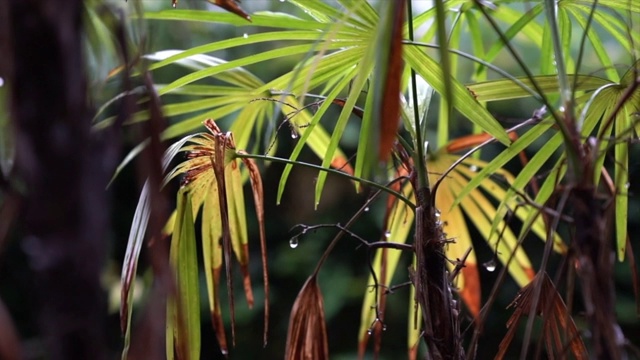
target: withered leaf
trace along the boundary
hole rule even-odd
[[[553,283],[546,273],[540,271],[535,279],[522,289],[509,307],[514,307],[515,311],[507,323],[508,331],[499,346],[499,350],[496,359],[503,359],[514,336],[517,331],[517,325],[523,315],[529,315],[533,312],[535,316],[542,315],[543,325],[540,341],[544,341],[549,358],[568,358],[567,350],[576,359],[588,359],[588,354],[579,332],[560,295],[557,291]],[[532,311],[535,285],[538,281],[542,281],[540,296],[536,310]]]
[[[285,351],[285,360],[320,360],[329,359],[328,344],[325,320],[323,298],[317,283],[315,275],[312,275],[303,286],[293,306],[290,319]]]

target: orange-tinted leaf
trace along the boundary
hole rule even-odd
[[[379,155],[379,161],[388,161],[396,136],[399,120],[400,122],[400,86],[403,66],[402,55],[402,31],[404,23],[405,4],[405,0],[396,0],[393,6],[391,35],[389,44],[383,44],[389,46],[388,48],[379,50],[388,56],[385,62],[384,85],[383,89],[382,102],[378,104],[381,114]]]
[[[492,138],[489,134],[485,133],[475,134],[464,136],[458,138],[453,140],[446,145],[446,149],[447,153],[455,153],[460,151],[469,149],[478,145]]]
[[[484,132],[480,134],[474,134],[460,137],[453,140],[446,145],[446,149],[447,153],[455,153],[460,151],[467,150],[493,138],[492,136]],[[516,132],[513,131],[508,133],[510,140],[515,141],[518,137]]]
[[[241,17],[251,22],[251,18],[239,5],[239,1],[233,0],[206,0],[220,7]]]
[[[320,360],[329,359],[328,342],[325,321],[323,298],[317,283],[315,275],[312,275],[306,282],[298,295],[292,309],[290,319],[285,351],[285,360]]]
[[[476,317],[480,313],[481,295],[481,287],[479,273],[477,265],[475,264],[466,263],[460,272],[464,279],[464,288],[461,289],[460,296],[463,300],[472,316]]]
[[[362,108],[355,106],[354,106],[351,112],[362,119],[364,115],[364,111]],[[344,107],[346,102],[345,100],[336,98],[331,102],[338,105]]]

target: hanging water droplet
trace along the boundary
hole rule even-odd
[[[372,329],[371,328],[367,330],[367,334],[370,335],[372,334]]]
[[[249,36],[247,33],[244,33],[243,36],[246,40]]]
[[[175,8],[177,7],[177,1],[172,1],[172,7]]]
[[[626,183],[625,183],[624,187],[627,189],[631,188],[630,187],[630,183],[628,182]]]
[[[437,209],[435,211],[435,215],[434,213],[435,217],[439,218],[440,216],[441,218],[441,211]]]
[[[477,172],[478,171],[478,167],[475,165],[470,165],[469,168],[469,170],[473,172]]]
[[[0,78],[0,86],[1,88],[4,84],[4,80],[1,76]]]
[[[382,331],[386,331],[387,329],[387,325],[385,324],[383,324],[382,329]]]
[[[365,207],[364,210],[364,212],[369,212],[370,210],[370,208],[369,207]]]
[[[490,261],[484,263],[483,265],[487,271],[491,272],[495,271],[496,267],[496,264],[494,260],[490,260]]]
[[[386,239],[390,238],[391,234],[391,231],[390,230],[386,230],[384,234],[385,238],[388,238]]]
[[[285,0],[278,0],[281,2],[285,2]]]
[[[297,236],[290,239],[289,244],[292,249],[294,249],[298,247],[299,243],[298,237]]]
[[[291,138],[293,139],[297,139],[298,137],[298,133],[293,130],[291,132]]]

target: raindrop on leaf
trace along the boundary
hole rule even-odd
[[[387,230],[387,232],[386,230],[384,234],[385,238],[387,238],[388,239],[391,235],[391,231],[389,230]]]
[[[298,247],[299,243],[298,237],[297,236],[290,239],[289,244],[292,249],[294,249]]]
[[[243,36],[246,40],[249,36],[247,33],[244,33]]]
[[[478,167],[475,165],[470,165],[469,168],[469,170],[473,172],[477,172],[478,171]]]
[[[490,261],[484,263],[483,265],[487,271],[491,272],[495,271],[496,267],[496,264],[494,260],[490,260]]]

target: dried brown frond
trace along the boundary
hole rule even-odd
[[[318,360],[329,359],[328,344],[325,321],[323,298],[320,290],[317,284],[316,276],[312,275],[303,286],[293,306],[290,318],[289,327],[285,351],[285,360]]]
[[[579,332],[565,304],[553,283],[546,273],[540,272],[532,282],[521,290],[509,307],[514,307],[515,311],[507,323],[508,331],[500,344],[496,359],[503,359],[511,342],[517,331],[517,325],[523,315],[527,316],[531,314],[534,301],[534,292],[536,281],[542,281],[540,295],[534,315],[541,315],[543,322],[542,332],[540,341],[544,341],[548,357],[552,358],[568,359],[570,354],[576,359],[588,359],[588,354]]]

